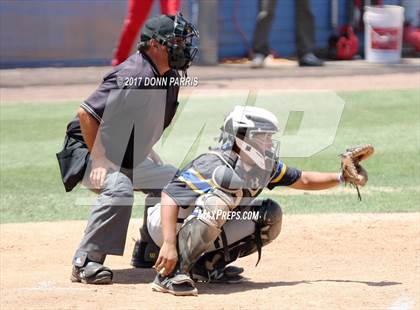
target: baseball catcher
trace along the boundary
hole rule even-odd
[[[278,130],[278,121],[274,114],[261,108],[246,106],[237,106],[226,118],[221,129],[220,147],[199,156],[180,170],[171,182],[163,189],[161,202],[147,209],[147,229],[150,241],[160,248],[159,254],[154,266],[158,273],[152,285],[152,290],[179,295],[197,295],[195,281],[231,283],[241,282],[243,269],[228,265],[240,258],[258,252],[257,265],[260,259],[262,247],[273,241],[280,234],[282,223],[282,210],[279,204],[271,199],[257,199],[264,188],[272,189],[278,186],[288,186],[295,189],[308,190],[319,190],[333,187],[346,182],[360,187],[367,183],[367,171],[360,166],[360,161],[369,157],[373,152],[371,145],[348,149],[342,156],[342,172],[336,173],[302,171],[288,166],[278,159],[279,143],[271,138]]]

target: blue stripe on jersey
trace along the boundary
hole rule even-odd
[[[270,183],[277,182],[281,180],[285,172],[286,166],[283,162],[278,162],[276,169],[276,171],[272,178]]]
[[[191,184],[199,190],[203,191],[205,193],[209,192],[212,188],[212,187],[209,180],[203,179],[198,178],[192,171],[188,170],[186,170],[181,174],[180,178],[181,178],[185,180],[188,185],[189,181]]]

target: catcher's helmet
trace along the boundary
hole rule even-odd
[[[273,162],[278,159],[279,145],[278,141],[272,140],[271,136],[278,132],[278,121],[275,115],[269,111],[258,107],[248,106],[235,106],[234,110],[225,118],[224,123],[221,129],[222,132],[220,138],[224,149],[230,148],[238,154],[244,154],[254,162],[260,168],[266,170],[272,170]],[[260,137],[264,137],[265,141],[261,141]]]
[[[191,64],[197,53],[198,49],[193,44],[193,39],[198,39],[199,35],[194,25],[186,20],[180,12],[176,16],[162,15],[151,18],[146,22],[141,32],[140,41],[138,45],[138,49],[141,50],[147,47],[148,41],[151,39],[155,39],[161,44],[167,47],[168,51],[168,60],[169,66],[173,69],[186,71]]]

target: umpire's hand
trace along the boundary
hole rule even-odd
[[[90,181],[94,188],[98,188],[96,189],[102,188],[103,185],[107,174],[109,170],[113,170],[115,171],[117,170],[117,166],[105,157],[98,157],[100,158],[93,159],[92,165],[92,169],[90,175]]]
[[[177,251],[176,244],[172,243],[164,242],[160,250],[158,259],[157,260],[154,266],[154,267],[161,275],[168,276],[172,272],[176,265],[178,259],[178,255]]]

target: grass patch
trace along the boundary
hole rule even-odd
[[[346,103],[334,144],[323,151],[309,158],[283,158],[287,164],[306,170],[327,171],[337,171],[339,167],[339,159],[337,155],[349,146],[369,142],[375,146],[377,152],[365,165],[370,174],[370,179],[362,202],[358,202],[356,194],[343,193],[319,195],[281,195],[281,191],[276,191],[273,196],[268,192],[264,192],[264,196],[272,196],[284,207],[285,213],[368,212],[419,212],[420,142],[420,99],[418,90],[405,91],[379,91],[343,92],[338,94]],[[0,180],[1,202],[1,223],[14,222],[86,219],[90,209],[87,205],[81,206],[76,203],[80,197],[94,198],[94,195],[85,190],[79,189],[71,193],[65,193],[60,178],[55,155],[60,149],[67,124],[79,106],[79,102],[66,102],[64,103],[26,103],[0,106],[0,139],[1,143],[0,156],[1,163]],[[218,110],[222,105],[225,112],[227,103],[220,99],[204,98],[199,105],[187,105],[178,120],[189,124],[181,128],[173,127],[176,140],[167,139],[164,144],[160,143],[158,149],[165,161],[174,164],[180,164],[187,154],[186,145],[191,145],[191,133],[203,128],[196,146],[189,148],[198,152],[208,145],[214,143],[214,134],[225,114]],[[292,118],[286,132],[290,134],[298,130],[302,115],[296,114]],[[211,105],[211,112],[204,125],[198,116],[204,111],[203,107]],[[142,213],[142,207],[134,206],[133,215],[139,217]],[[397,189],[394,191],[369,190],[369,187]],[[136,204],[141,205],[143,196],[136,193]]]

